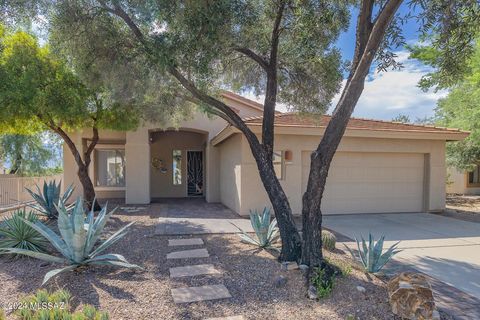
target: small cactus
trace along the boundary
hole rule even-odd
[[[322,241],[322,247],[327,250],[329,251],[333,251],[335,250],[336,242],[336,236],[332,233],[331,232],[326,230],[322,230],[322,235],[321,233]]]

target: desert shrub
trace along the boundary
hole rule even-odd
[[[250,210],[250,221],[256,235],[256,238],[251,237],[250,235],[240,228],[236,226],[241,232],[240,236],[242,240],[246,242],[257,246],[266,249],[273,249],[278,250],[278,248],[273,246],[279,239],[279,231],[276,219],[271,220],[271,216],[270,209],[265,207],[260,215],[257,210],[254,211]]]
[[[4,311],[0,309],[0,320],[6,320],[6,317]]]
[[[69,292],[65,290],[60,290],[50,293],[46,290],[39,290],[33,295],[28,296],[22,299],[18,306],[18,310],[15,311],[20,320],[108,320],[109,318],[108,313],[99,311],[91,305],[85,305],[82,311],[72,313],[70,303],[71,296]]]
[[[47,240],[36,230],[25,222],[25,220],[35,224],[38,220],[38,217],[32,212],[26,212],[26,210],[17,210],[9,217],[4,219],[0,227],[0,249],[13,248],[28,250],[36,252],[46,252]]]
[[[100,254],[127,234],[127,230],[133,223],[126,225],[96,247],[95,246],[102,234],[104,228],[108,220],[115,211],[115,209],[107,213],[107,205],[102,209],[95,219],[93,209],[85,216],[83,205],[83,199],[79,196],[72,210],[68,210],[61,201],[58,207],[58,228],[60,235],[51,230],[49,227],[39,221],[33,223],[26,220],[23,221],[36,230],[48,240],[63,257],[56,256],[23,249],[10,248],[0,253],[7,253],[20,254],[47,261],[67,265],[66,267],[49,271],[44,277],[43,284],[52,277],[62,272],[73,270],[81,266],[96,265],[106,265],[130,268],[136,268],[141,269],[138,265],[130,264],[122,255],[116,254]]]
[[[396,248],[400,242],[393,244],[387,251],[383,253],[383,247],[385,236],[381,236],[379,240],[376,243],[373,236],[370,232],[369,237],[368,246],[363,236],[361,239],[362,245],[360,245],[360,241],[356,239],[357,246],[358,250],[358,256],[349,248],[345,245],[346,249],[349,251],[353,258],[361,263],[365,271],[372,273],[376,273],[380,271],[392,258],[396,254],[401,251]]]
[[[336,242],[336,236],[331,232],[327,230],[322,230],[321,237],[322,235],[322,247],[327,250],[329,251],[333,251],[335,250]]]
[[[317,294],[318,298],[324,298],[329,296],[333,290],[336,278],[342,275],[342,271],[336,266],[330,263],[326,260],[324,260],[320,267],[314,269],[314,273],[311,277],[311,284],[315,287]]]

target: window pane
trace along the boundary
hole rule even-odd
[[[283,152],[281,151],[274,151],[273,154],[273,162],[274,170],[278,179],[283,179],[283,174],[284,170],[283,169],[284,165]]]
[[[95,175],[96,179],[96,186],[121,187],[125,186],[125,150],[96,150],[96,171]]]
[[[173,166],[172,170],[173,174],[173,184],[176,185],[181,185],[182,183],[182,151],[180,150],[173,150],[173,162],[172,160]]]

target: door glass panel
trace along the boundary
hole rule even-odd
[[[173,162],[172,160],[173,165],[172,169],[173,175],[173,184],[176,185],[181,185],[182,183],[182,151],[180,150],[173,150]]]

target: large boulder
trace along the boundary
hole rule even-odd
[[[388,290],[390,304],[392,308],[393,313],[403,318],[415,320],[440,319],[439,313],[436,309],[432,290],[430,285],[425,276],[419,273],[402,273],[390,280],[387,286]]]

